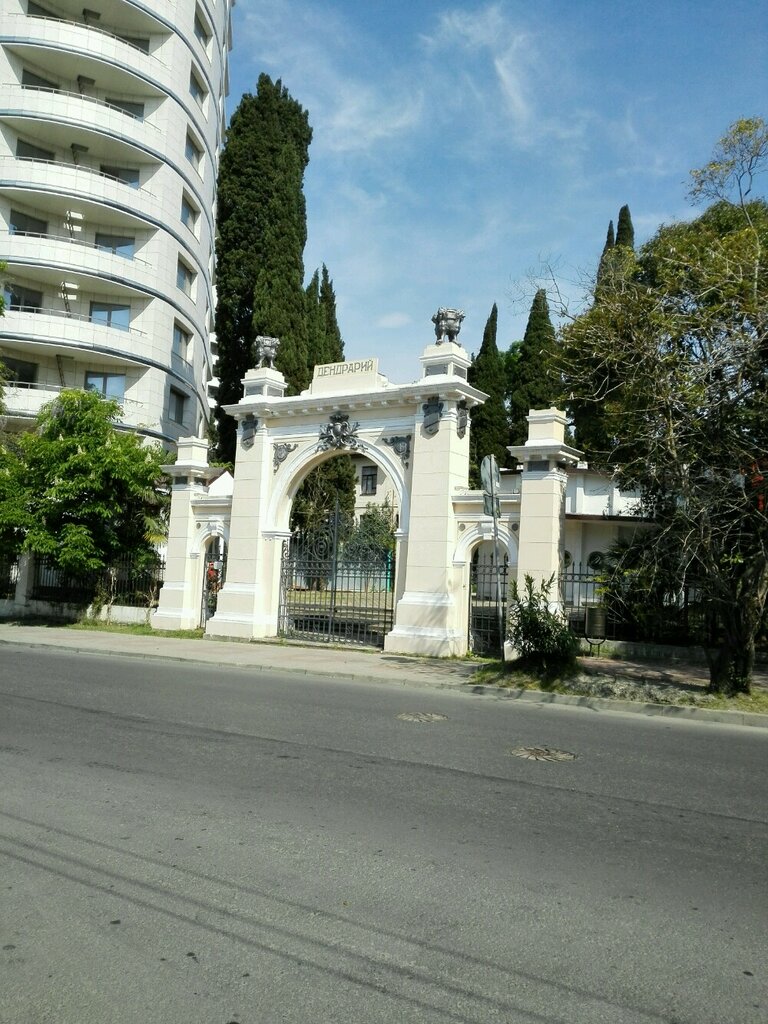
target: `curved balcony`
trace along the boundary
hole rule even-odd
[[[62,309],[23,307],[19,309],[6,309],[3,317],[0,321],[0,339],[31,343],[30,353],[36,350],[53,354],[67,348],[98,353],[100,359],[118,362],[145,362],[140,358],[147,342],[145,333],[132,327],[125,329],[107,326],[92,319],[87,314],[69,313]]]
[[[46,404],[54,400],[63,390],[68,390],[65,386],[46,383],[32,383],[10,382],[5,387],[6,416],[10,420],[35,418]],[[142,422],[146,408],[144,403],[124,398],[120,403],[123,414],[119,422],[134,426]]]
[[[162,59],[161,52],[177,44],[170,29],[157,36],[161,46],[146,53],[109,32],[79,23],[18,15],[5,17],[0,37],[0,42],[19,53],[27,47],[45,52],[36,54],[37,63],[42,63],[50,74],[65,78],[71,76],[74,58],[83,63],[99,62],[109,75],[109,67],[129,74],[180,103],[203,137],[211,159],[215,148],[218,115],[215,108],[216,83],[210,80],[207,69],[203,70],[208,94],[207,108],[205,112],[188,92],[188,79],[180,82],[178,70]]]
[[[140,149],[156,149],[162,143],[163,135],[158,127],[148,120],[131,114],[125,109],[98,97],[62,89],[23,85],[14,82],[1,85],[3,102],[0,113],[5,121],[13,123],[15,117],[23,118],[26,126],[30,117],[45,121],[61,122],[118,139],[122,143],[135,146]]]
[[[140,218],[143,211],[150,221],[164,223],[166,212],[157,196],[143,184],[136,188],[111,175],[94,168],[54,161],[7,156],[0,156],[0,188],[35,190],[105,204],[134,211]]]

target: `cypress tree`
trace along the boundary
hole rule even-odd
[[[260,334],[279,337],[281,344],[275,364],[287,377],[289,393],[296,393],[308,384],[307,330],[303,281],[303,251],[306,240],[306,211],[302,187],[312,133],[306,112],[281,84],[263,73],[259,78],[256,95],[245,94],[231,120],[221,158],[218,186],[217,245],[217,294],[216,327],[219,354],[218,373],[220,384],[215,415],[218,423],[218,458],[226,462],[235,460],[235,422],[220,407],[237,402],[242,395],[242,377],[254,363],[254,338]]]
[[[624,205],[620,210],[617,225],[615,244],[617,246],[624,246],[634,250],[634,230],[628,205]]]
[[[505,378],[504,361],[497,348],[497,305],[494,303],[485,328],[481,347],[468,372],[468,381],[489,396],[484,405],[475,407],[471,410],[470,455],[470,486],[480,487],[480,465],[484,457],[491,454],[495,455],[499,466],[505,466],[508,456],[507,449],[509,430],[504,398],[504,382]]]
[[[518,349],[514,364],[514,377],[509,395],[509,405],[511,444],[524,444],[528,436],[527,417],[530,409],[549,408],[556,404],[560,391],[559,379],[554,364],[557,345],[555,333],[551,320],[545,289],[539,289],[533,299],[523,340]]]
[[[337,362],[342,360],[344,355],[344,345],[337,318],[335,291],[326,266],[323,263],[319,295],[319,300],[323,315],[325,336],[324,355],[323,362]]]

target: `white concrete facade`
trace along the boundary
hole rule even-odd
[[[172,446],[180,436],[204,434],[208,417],[207,382],[211,376],[215,195],[219,151],[225,127],[231,0],[156,0],[151,5],[127,0],[105,0],[88,9],[71,0],[0,0],[0,260],[7,264],[3,279],[6,313],[0,321],[0,354],[11,370],[5,397],[10,427],[24,428],[42,405],[64,387],[92,387],[123,402],[123,424]]]
[[[457,345],[428,345],[421,358],[422,376],[412,384],[394,385],[378,373],[376,360],[316,367],[312,386],[300,395],[286,399],[283,375],[270,367],[248,371],[241,403],[226,410],[239,421],[235,479],[207,466],[205,442],[194,438],[180,440],[178,462],[167,468],[174,478],[165,583],[152,624],[159,629],[192,628],[204,623],[209,636],[248,639],[277,636],[282,542],[290,536],[289,523],[292,500],[310,470],[335,454],[350,454],[363,465],[375,465],[391,486],[400,517],[397,538],[394,626],[383,642],[388,652],[456,657],[467,653],[469,639],[470,569],[474,553],[493,546],[493,521],[484,513],[482,492],[469,489],[469,409],[486,397],[465,381],[470,357]],[[567,542],[576,554],[593,544],[606,551],[619,532],[618,519],[632,523],[632,496],[618,494],[614,485],[579,462],[579,453],[564,442],[566,419],[557,409],[531,411],[529,442],[511,451],[520,462],[517,470],[502,474],[498,530],[501,552],[509,566],[509,579],[547,579],[562,569]],[[217,536],[228,545],[227,573],[213,618],[200,617],[200,603],[207,550]]]

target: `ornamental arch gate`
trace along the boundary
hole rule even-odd
[[[423,350],[419,380],[396,386],[379,373],[377,359],[316,366],[311,386],[299,396],[286,397],[284,376],[269,364],[247,372],[242,401],[225,409],[239,422],[234,478],[225,486],[219,472],[208,465],[206,440],[197,438],[180,439],[176,464],[166,467],[173,481],[165,582],[152,623],[158,629],[190,628],[199,622],[200,573],[193,566],[201,551],[200,532],[208,504],[215,499],[227,543],[226,578],[217,594],[215,611],[205,623],[208,637],[254,639],[325,631],[325,640],[381,644],[390,653],[461,657],[468,649],[469,534],[483,530],[482,493],[469,491],[469,410],[487,397],[466,382],[470,357],[438,320],[438,340]],[[381,468],[394,487],[399,516],[394,559],[381,567],[377,580],[358,552],[356,581],[342,580],[343,546],[335,544],[336,565],[309,566],[310,552],[289,529],[291,506],[299,486],[311,470],[335,454],[361,454]],[[364,616],[357,593],[366,588],[380,590],[383,602],[367,601]],[[519,516],[519,496],[501,504],[508,519]],[[319,597],[310,601],[313,578]],[[355,614],[346,614],[344,607],[357,607]]]

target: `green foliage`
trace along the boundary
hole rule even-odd
[[[516,580],[512,584],[508,605],[507,638],[526,666],[547,672],[564,668],[573,663],[579,646],[578,638],[572,633],[562,616],[550,610],[551,592],[555,580],[554,576],[535,587],[533,578],[526,574],[524,591],[521,595]]]
[[[658,524],[659,556],[677,549],[677,564],[696,577],[708,607],[720,623],[723,641],[711,661],[711,688],[728,693],[749,689],[754,657],[754,643],[768,599],[768,522],[763,484],[768,435],[768,206],[763,201],[743,202],[747,172],[751,183],[762,165],[749,162],[748,171],[724,170],[720,159],[694,175],[695,189],[702,195],[730,188],[737,201],[725,197],[693,222],[662,227],[637,253],[619,246],[593,307],[564,329],[562,369],[567,391],[586,408],[599,406],[605,429],[607,459],[616,466],[621,486],[639,488],[646,514]],[[743,152],[731,129],[725,150]],[[743,147],[748,153],[753,121]],[[768,163],[768,145],[758,151]]]
[[[242,377],[254,363],[254,338],[260,334],[279,337],[281,342],[276,364],[288,379],[290,394],[300,391],[308,383],[308,347],[303,280],[303,251],[306,240],[306,213],[302,186],[312,134],[307,114],[282,85],[261,74],[256,95],[245,94],[231,120],[220,162],[217,205],[217,296],[216,325],[219,353],[218,375],[220,381],[216,417],[218,424],[218,460],[234,462],[236,437],[234,421],[223,412],[222,405],[236,403],[242,395]]]
[[[35,431],[17,436],[14,447],[0,445],[0,537],[16,550],[26,550],[49,556],[60,570],[77,576],[107,567],[123,556],[154,558],[152,543],[161,531],[168,499],[162,488],[164,452],[157,446],[145,447],[134,433],[118,431],[113,424],[120,412],[117,402],[105,401],[92,391],[65,391],[40,411]]]
[[[509,429],[504,399],[505,373],[504,361],[498,350],[496,341],[498,312],[495,302],[485,328],[481,347],[468,372],[468,382],[490,396],[483,405],[474,407],[470,412],[471,421],[470,440],[470,486],[480,487],[479,467],[484,457],[494,454],[500,466],[505,465],[508,456],[507,449]]]
[[[347,455],[336,455],[317,466],[310,472],[301,484],[294,499],[291,512],[291,529],[312,530],[324,523],[336,507],[337,499],[340,511],[349,518],[354,514],[356,473],[351,458]]]
[[[623,205],[620,210],[617,224],[615,246],[623,246],[632,249],[634,248],[634,230],[628,205]]]
[[[523,445],[528,437],[527,417],[531,409],[549,408],[554,405],[561,391],[560,381],[555,368],[554,359],[557,347],[556,335],[551,321],[545,289],[539,289],[534,297],[524,337],[515,354],[513,376],[508,396],[511,445]]]
[[[327,268],[324,264],[321,272],[316,270],[306,290],[306,310],[308,337],[308,368],[310,375],[315,365],[342,361],[344,357],[344,346],[337,318],[335,293]]]
[[[395,532],[395,512],[386,500],[382,505],[369,504],[360,517],[359,523],[344,546],[343,557],[346,564],[358,564],[362,567],[377,567],[393,557],[396,545]]]

